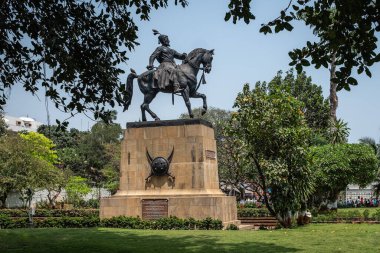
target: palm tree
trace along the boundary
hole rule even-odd
[[[331,119],[330,124],[329,134],[330,142],[333,144],[346,143],[348,139],[350,129],[347,125],[347,123],[340,119],[336,120]]]

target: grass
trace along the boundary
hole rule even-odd
[[[86,229],[28,229],[0,230],[0,253],[7,253],[14,252],[31,253],[35,252],[44,253],[52,252],[56,253],[63,252],[67,253],[84,252],[98,253],[103,252],[122,253],[177,252],[205,252],[209,253],[216,252],[220,253],[225,252],[327,252],[380,252],[380,245],[378,241],[380,234],[380,226],[364,224],[314,224],[309,226],[288,230],[260,231],[170,231],[136,230],[102,228]]]

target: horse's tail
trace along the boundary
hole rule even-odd
[[[127,110],[128,110],[129,106],[131,103],[132,98],[133,94],[133,80],[138,77],[138,76],[135,71],[136,70],[130,69],[131,73],[129,74],[127,78],[126,89],[126,96],[124,107],[124,111]]]

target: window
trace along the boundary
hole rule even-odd
[[[21,126],[21,121],[16,121],[16,126]]]

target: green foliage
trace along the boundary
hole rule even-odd
[[[0,110],[0,137],[5,134],[7,129],[7,125],[4,120],[2,112]]]
[[[42,134],[41,134],[34,132],[29,132],[27,133],[21,133],[20,136],[25,140],[30,143],[33,148],[32,153],[36,158],[41,159],[53,165],[57,163],[58,158],[54,143],[49,139]]]
[[[132,229],[142,229],[165,230],[220,230],[224,228],[221,221],[216,219],[208,218],[201,220],[196,220],[192,218],[185,219],[181,219],[173,216],[165,218],[161,218],[156,220],[143,220],[137,217],[133,217],[119,216],[100,220],[98,216],[91,216],[73,217],[64,216],[60,217],[33,218],[33,226],[37,228],[74,228],[97,227],[125,228]],[[29,226],[29,221],[27,217],[13,218],[3,214],[0,214],[0,228],[5,228],[9,229],[16,228],[25,228]]]
[[[364,209],[363,215],[365,220],[368,220],[369,216],[370,213],[368,209],[366,209],[365,211]]]
[[[302,204],[306,201],[313,188],[312,172],[308,166],[307,148],[310,137],[310,130],[307,126],[302,110],[303,104],[288,93],[278,89],[269,89],[266,83],[257,83],[254,89],[250,90],[248,85],[244,86],[243,90],[236,99],[235,106],[239,110],[232,117],[230,136],[240,140],[245,149],[247,154],[246,158],[251,168],[255,169],[259,179],[258,183],[264,193],[264,200],[269,211],[278,218],[281,224],[288,228],[291,224],[289,214],[300,209]]]
[[[376,211],[371,214],[369,210],[365,209],[362,213],[358,210],[353,210],[342,212],[328,212],[323,214],[319,214],[315,215],[312,219],[313,223],[324,223],[328,222],[343,223],[350,223],[353,221],[380,221],[380,209],[376,209]]]
[[[107,159],[107,163],[105,165],[102,170],[102,174],[104,175],[104,180],[105,182],[103,186],[113,194],[119,189],[120,170],[121,148],[121,144],[119,143],[112,143],[108,144],[105,144],[104,146]]]
[[[37,132],[43,135],[52,140],[54,144],[55,144],[57,149],[70,148],[77,146],[78,140],[80,136],[79,130],[73,128],[68,131],[62,129],[57,126],[54,125],[50,126],[46,125],[42,125],[38,127]]]
[[[224,137],[223,133],[224,123],[230,119],[231,115],[231,111],[213,107],[209,107],[206,114],[202,114],[203,107],[193,108],[193,114],[200,118],[210,122],[213,126],[215,134],[215,138],[217,142]],[[182,113],[179,118],[182,119],[188,119],[189,117],[188,113]]]
[[[75,204],[79,204],[79,203],[85,195],[91,192],[91,188],[87,185],[87,180],[88,179],[77,176],[74,176],[70,177],[66,186],[65,189],[67,193],[68,199],[69,202]]]
[[[350,128],[347,125],[347,123],[340,119],[336,120],[331,120],[330,122],[330,126],[328,134],[330,143],[335,144],[343,143],[347,143]]]
[[[273,20],[261,26],[260,32],[266,34],[274,32],[277,33],[281,31],[292,31],[293,27],[291,23],[295,21],[301,21],[312,29],[319,40],[314,42],[307,41],[306,45],[302,48],[292,50],[289,54],[291,60],[290,65],[295,67],[299,74],[304,68],[312,64],[318,69],[322,66],[327,68],[333,56],[337,59],[336,65],[340,66],[333,81],[338,83],[338,90],[343,89],[350,90],[350,86],[358,84],[357,80],[352,77],[352,72],[355,68],[358,74],[365,72],[367,76],[371,77],[372,75],[369,69],[373,64],[380,61],[380,54],[376,51],[380,24],[377,22],[380,18],[378,1],[365,0],[361,1],[350,0],[349,2],[341,0],[330,0],[332,1],[318,0],[314,1],[308,0],[299,0],[295,1],[290,1],[286,8],[281,11],[279,16]],[[242,19],[247,23],[256,18],[250,9],[251,0],[230,0],[229,10],[226,14],[225,19],[227,21],[232,17],[234,24],[238,19]]]
[[[60,171],[52,164],[57,158],[55,151],[51,149],[52,145],[48,139],[41,135],[35,133],[33,134],[21,134],[25,139],[16,134],[9,134],[0,138],[0,196],[3,206],[9,192],[12,190],[17,190],[22,194],[26,205],[29,205],[35,189],[44,188],[54,183]]]
[[[325,134],[329,126],[329,104],[328,100],[323,97],[322,87],[312,83],[311,77],[307,77],[305,72],[301,72],[300,74],[294,75],[293,70],[289,70],[291,71],[286,72],[284,77],[282,77],[282,73],[280,70],[277,74],[269,83],[268,86],[272,89],[280,89],[291,94],[295,98],[303,103],[301,109],[303,113],[308,126],[314,130],[317,134]]]
[[[99,210],[97,209],[74,209],[70,210],[52,209],[36,209],[35,212],[34,217],[64,217],[62,216],[69,217],[88,217],[99,216]],[[0,209],[0,215],[3,215],[11,217],[28,217],[28,211],[24,209]]]
[[[234,224],[229,224],[226,228],[226,230],[239,230],[239,227]]]
[[[118,124],[110,124],[108,125],[102,122],[97,122],[92,128],[90,132],[83,136],[78,145],[77,151],[81,161],[77,166],[78,170],[73,171],[78,175],[88,178],[91,184],[99,187],[106,183],[111,189],[117,187],[117,183],[115,186],[115,181],[118,181],[118,176],[120,160],[120,139],[122,132],[121,126]],[[107,178],[105,175],[107,172]]]
[[[378,161],[373,151],[369,146],[361,144],[338,144],[334,145],[328,145],[312,147],[310,149],[310,153],[312,160],[311,167],[315,175],[316,186],[313,195],[313,199],[317,207],[321,202],[325,202],[326,200],[335,201],[340,191],[342,191],[351,183],[358,184],[363,187],[372,182],[375,178],[378,168]]]
[[[372,213],[372,218],[377,221],[380,221],[380,209],[376,210],[376,211],[373,215]]]
[[[166,218],[162,218],[155,220],[142,220],[137,217],[133,217],[119,216],[106,219],[102,219],[102,225],[105,227],[121,228],[138,229],[149,229],[164,230],[171,229],[192,230],[196,229],[205,230],[221,230],[223,227],[222,222],[219,220],[210,218],[206,218],[202,220],[195,220],[192,218],[182,219],[172,216]]]
[[[23,86],[27,92],[35,93],[41,85],[46,88],[46,96],[52,100],[56,107],[60,108],[66,112],[79,112],[88,111],[94,114],[95,119],[100,118],[109,122],[112,116],[112,111],[108,108],[117,105],[123,105],[125,92],[124,84],[118,77],[124,72],[118,65],[127,60],[127,50],[132,50],[137,44],[137,28],[132,17],[132,11],[140,15],[141,19],[148,20],[151,10],[168,6],[168,0],[134,1],[123,2],[100,0],[95,2],[91,1],[65,0],[60,2],[50,1],[44,1],[32,2],[24,0],[17,1],[5,0],[2,5],[3,7],[0,18],[3,22],[2,29],[5,33],[0,37],[1,51],[0,66],[5,66],[0,74],[1,89],[0,98],[0,110],[2,110],[7,98],[6,91],[14,85],[19,84]],[[187,2],[183,0],[176,0],[175,4],[186,6]],[[46,67],[51,71],[44,71]]]
[[[272,216],[269,211],[265,208],[259,208],[261,209],[255,208],[240,208],[242,209],[238,209],[238,217],[267,217]]]

